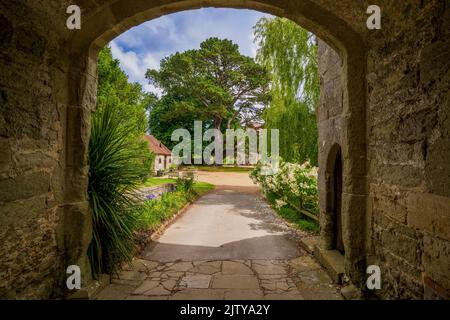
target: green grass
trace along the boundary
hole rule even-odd
[[[201,171],[212,172],[250,172],[253,168],[248,167],[230,166],[218,166],[210,165],[212,166],[207,166],[203,165],[205,166],[190,166],[185,168],[191,168],[195,170]]]
[[[209,191],[214,189],[215,186],[211,184],[204,182],[196,182],[193,187],[195,192],[199,195],[201,195]]]
[[[138,229],[143,230],[155,231],[167,220],[173,216],[188,203],[195,201],[198,197],[211,190],[214,189],[214,185],[203,182],[196,182],[193,187],[193,192],[188,193],[180,191],[172,192],[163,194],[161,197],[151,200],[146,201],[135,210],[135,214],[138,220]]]
[[[174,184],[176,183],[176,179],[168,178],[160,178],[152,177],[147,179],[143,186],[148,187],[156,186],[161,185],[168,183],[172,183]],[[214,189],[214,185],[204,182],[195,182],[193,188],[194,186],[194,191],[200,194],[211,190]]]
[[[148,187],[156,186],[165,184],[170,183],[176,183],[176,179],[168,178],[162,178],[154,177],[150,177],[144,182],[143,186]]]
[[[308,218],[304,218],[297,210],[293,208],[288,205],[278,208],[274,205],[277,198],[275,194],[271,193],[267,193],[267,198],[268,202],[272,205],[272,207],[277,213],[282,218],[302,230],[310,231],[316,234],[320,233],[319,232],[319,224],[316,222]]]

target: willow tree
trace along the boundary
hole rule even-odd
[[[319,81],[317,63],[317,46],[315,36],[290,20],[283,18],[261,18],[254,27],[255,42],[258,46],[256,60],[270,72],[271,80],[271,91],[272,101],[265,111],[263,117],[266,123],[266,129],[280,129],[280,155],[284,160],[294,162],[302,162],[309,160],[312,164],[317,165],[317,131],[316,108],[319,98]]]

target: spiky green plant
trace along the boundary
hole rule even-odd
[[[94,278],[103,273],[112,273],[119,269],[122,262],[131,260],[134,253],[134,243],[133,238],[136,225],[136,218],[132,213],[137,201],[134,191],[138,185],[142,183],[143,178],[150,170],[152,156],[143,141],[139,140],[135,133],[136,129],[130,124],[125,123],[113,103],[105,102],[93,116],[89,149],[89,185],[88,189],[93,221],[93,234],[88,253]]]

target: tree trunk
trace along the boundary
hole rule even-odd
[[[220,117],[215,117],[214,122],[214,128],[219,130],[219,132],[221,128],[221,124],[223,119]]]

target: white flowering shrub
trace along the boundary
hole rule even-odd
[[[261,175],[262,166],[260,162],[250,174],[254,183],[259,183],[264,193],[276,198],[274,206],[279,209],[286,205],[306,211],[316,216],[318,215],[318,200],[317,179],[318,171],[317,167],[312,166],[307,162],[300,164],[280,161],[279,171],[273,175]]]

